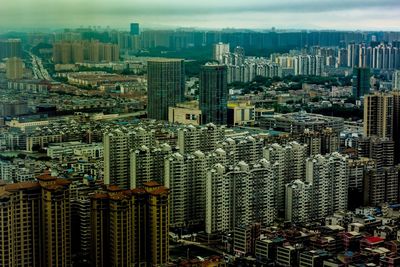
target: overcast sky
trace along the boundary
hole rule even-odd
[[[242,0],[0,0],[0,26],[4,28],[9,27],[17,28],[46,27],[51,27],[108,26],[118,28],[128,28],[129,23],[135,21],[146,27],[181,27],[218,28],[243,28],[266,29],[273,27],[279,28],[312,29],[339,29],[362,30],[366,29],[381,30],[400,30],[400,0]]]

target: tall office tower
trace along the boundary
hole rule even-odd
[[[400,90],[400,70],[396,70],[393,72],[392,81],[392,86],[393,90]]]
[[[133,130],[123,129],[117,129],[104,133],[103,139],[104,151],[104,183],[108,185],[112,184],[117,185],[123,189],[134,188],[137,184],[130,180],[131,176],[130,165],[130,151],[138,149],[142,145],[150,147],[154,146],[155,142],[155,132],[152,130],[148,131],[140,127]]]
[[[141,187],[145,181],[146,182],[153,180],[161,184],[164,184],[164,158],[172,154],[173,152],[171,146],[163,142],[159,147],[148,147],[144,145],[140,147],[136,150],[131,151],[130,161],[131,179],[132,184],[131,188]]]
[[[370,92],[370,76],[371,76],[369,68],[359,68],[357,67],[353,69],[352,85],[353,83],[353,95],[355,99],[359,99]]]
[[[363,196],[364,186],[364,178],[368,171],[376,169],[375,161],[369,158],[360,157],[358,158],[348,158],[348,166],[347,170],[348,174],[347,174],[349,181],[348,204],[349,210],[352,210],[365,204],[363,202],[364,194]]]
[[[223,62],[224,55],[229,54],[230,52],[230,48],[229,44],[227,44],[220,42],[221,43],[214,44],[213,47],[213,59],[217,61],[222,64]]]
[[[285,220],[296,223],[301,222],[309,222],[315,219],[312,212],[313,208],[313,185],[307,182],[304,182],[300,180],[294,180],[286,185],[285,194]]]
[[[348,185],[347,166],[347,157],[336,152],[325,156],[317,155],[307,159],[306,166],[306,181],[312,184],[314,189],[313,200],[314,205],[313,212],[315,218],[324,218],[324,217],[332,214],[337,211],[347,210]]]
[[[95,266],[160,266],[168,263],[169,257],[169,190],[153,181],[150,182],[144,183],[143,187],[131,190],[123,190],[115,186],[110,186],[106,191],[95,194],[91,199],[92,251],[92,264]]]
[[[9,58],[6,63],[6,78],[12,80],[22,79],[23,77],[24,72],[23,63],[21,59],[20,58],[12,57],[13,58]]]
[[[169,188],[171,193],[170,206],[171,204],[171,214],[170,221],[171,227],[178,228],[196,226],[202,225],[204,223],[205,205],[205,184],[207,172],[207,160],[204,154],[199,151],[197,151],[191,154],[182,155],[178,153],[174,153],[170,157],[165,159],[165,186]]]
[[[198,150],[204,152],[208,152],[213,151],[216,147],[217,143],[223,140],[225,136],[225,127],[221,127],[210,123],[211,124],[204,125],[200,127],[196,127],[191,125],[182,127],[178,129],[178,141],[177,143],[181,154],[192,153]]]
[[[374,136],[384,138],[393,138],[393,109],[394,111],[393,95],[384,93],[376,93],[372,95],[366,95],[364,99],[364,132],[365,136]]]
[[[381,169],[377,169],[369,170],[365,176],[364,180],[364,201],[363,205],[377,206],[383,203],[398,203],[399,197],[399,190],[400,168],[398,164],[397,166],[385,167]]]
[[[17,57],[20,58],[22,57],[22,47],[21,40],[19,39],[7,39],[5,40],[0,40],[0,60],[4,59],[5,58]]]
[[[202,112],[202,123],[205,124],[210,123],[214,123],[218,125],[227,125],[227,102],[228,98],[227,79],[227,66],[221,65],[207,64],[201,67],[200,76],[199,87],[199,105]]]
[[[139,23],[131,23],[130,26],[130,34],[133,35],[139,35],[140,33]]]
[[[184,61],[180,59],[152,59],[148,61],[148,105],[147,103],[148,118],[159,120],[168,120],[168,111],[169,107],[173,107],[184,100],[185,80]]]
[[[375,160],[377,170],[380,170],[385,167],[390,167],[394,165],[394,149],[395,145],[393,141],[387,138],[367,137],[359,140],[358,153],[359,157],[367,157]]]
[[[275,191],[276,197],[276,203],[278,211],[282,214],[285,208],[285,189],[286,185],[292,181],[297,179],[304,180],[305,174],[305,165],[307,154],[308,149],[307,145],[302,145],[296,142],[290,142],[288,145],[282,146],[276,143],[264,148],[264,158],[268,160],[272,165],[276,177],[277,183],[277,187]]]

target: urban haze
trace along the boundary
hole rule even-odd
[[[77,0],[61,1],[39,0],[5,0],[0,3],[0,267],[137,267],[217,267],[234,266],[315,267],[400,267],[400,0],[324,0],[172,1],[154,0]]]

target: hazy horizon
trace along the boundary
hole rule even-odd
[[[383,30],[400,31],[400,0],[361,0],[335,1],[321,0],[317,2],[310,0],[284,0],[278,1],[262,0],[234,1],[221,0],[217,2],[210,0],[194,3],[182,0],[171,0],[167,2],[160,0],[110,0],[71,0],[67,1],[41,0],[6,0],[0,10],[0,24],[2,29],[69,28],[93,26],[101,26],[128,30],[130,22],[139,22],[144,28],[162,28],[193,27],[203,29],[237,28],[242,29],[268,29],[275,27],[279,29],[352,30]]]

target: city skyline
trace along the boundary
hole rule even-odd
[[[160,0],[145,1],[141,0],[130,1],[126,0],[119,0],[111,2],[104,0],[97,1],[91,0],[87,1],[71,0],[67,2],[58,2],[46,0],[17,0],[3,3],[3,7],[0,11],[0,23],[3,28],[19,29],[24,28],[45,28],[74,27],[93,25],[109,26],[113,28],[128,28],[131,21],[135,21],[148,28],[173,28],[182,25],[186,27],[196,27],[205,29],[228,28],[269,29],[273,27],[284,29],[314,29],[321,30],[326,29],[349,30],[400,30],[400,20],[397,15],[400,10],[400,4],[394,0],[379,1],[375,0],[361,1],[357,0],[332,2],[325,0],[316,2],[308,0],[282,1],[268,1],[254,0],[243,2],[226,0],[215,2],[209,0],[199,3],[185,2],[181,0],[174,0],[167,3]]]

